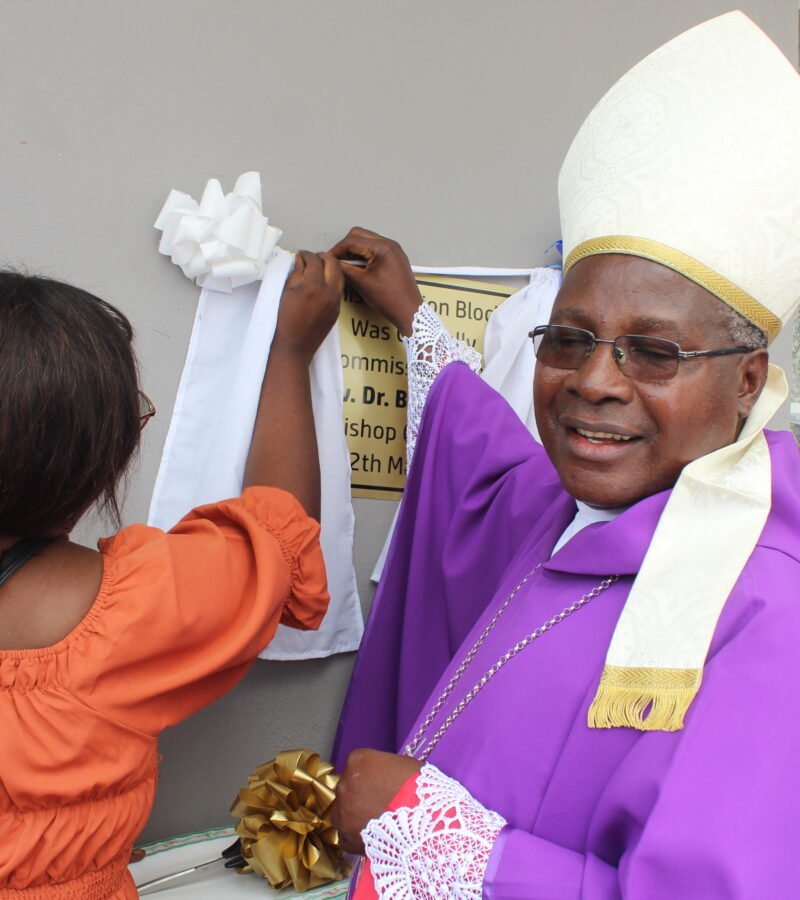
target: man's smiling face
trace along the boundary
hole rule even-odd
[[[621,507],[673,486],[685,464],[734,441],[764,382],[766,374],[766,350],[737,356],[682,360],[673,379],[655,383],[639,383],[624,375],[615,361],[610,344],[598,344],[590,357],[576,370],[555,369],[537,362],[534,383],[536,417],[541,439],[567,491],[577,499],[596,507]],[[700,286],[672,270],[640,257],[611,254],[587,257],[567,272],[549,322],[590,330],[598,338],[612,340],[622,334],[648,335],[675,341],[685,351],[717,349],[733,346],[724,304]]]

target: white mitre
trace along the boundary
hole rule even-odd
[[[565,273],[584,257],[604,253],[630,254],[653,260],[688,277],[751,320],[773,340],[796,307],[800,296],[800,76],[769,38],[738,10],[711,20],[680,35],[645,58],[617,82],[590,113],[568,151],[559,179]],[[615,630],[598,690],[589,712],[590,727],[630,726],[641,730],[678,730],[701,684],[703,667],[718,618],[762,531],[771,506],[771,462],[763,428],[787,394],[782,370],[771,365],[768,380],[736,443],[695,460],[684,468],[671,494]]]
[[[583,257],[600,253],[626,253],[653,259],[691,278],[751,320],[773,339],[800,300],[800,76],[774,43],[743,12],[735,11],[698,25],[653,52],[624,75],[594,107],[569,148],[558,179],[565,272]]]

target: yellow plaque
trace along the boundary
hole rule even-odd
[[[406,353],[397,330],[372,310],[356,295],[348,291],[345,296],[339,321],[344,385],[344,426],[351,462],[353,497],[399,499],[405,485],[406,467],[405,453],[407,392]],[[445,276],[417,275],[416,279],[424,299],[438,314],[452,335],[483,352],[483,338],[487,322],[493,312],[516,288],[477,280]]]

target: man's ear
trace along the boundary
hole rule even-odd
[[[738,412],[740,423],[744,421],[750,413],[758,398],[767,380],[769,358],[767,349],[759,349],[745,355],[740,362],[737,373],[738,377]]]

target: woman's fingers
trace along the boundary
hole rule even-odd
[[[301,286],[311,289],[320,290],[328,290],[338,298],[344,287],[344,280],[338,260],[329,252],[318,254],[301,249],[296,255],[297,263],[294,271],[286,283],[287,288],[295,289]]]
[[[295,255],[293,268],[286,281],[285,288],[292,288],[302,280],[305,271],[306,265],[305,259],[303,257],[303,250],[295,254]]]
[[[309,362],[337,319],[344,280],[337,260],[328,253],[324,256],[304,250],[297,252],[295,270],[287,281],[282,296],[273,344],[300,354]]]
[[[305,250],[301,250],[298,254],[304,262],[303,280],[314,281],[323,281],[323,263],[318,254]]]
[[[339,261],[328,249],[325,253],[320,253],[319,257],[322,262],[322,267],[323,271],[322,276],[327,284],[334,290],[338,287],[344,288],[344,279]]]
[[[344,274],[337,258],[331,253],[322,253],[321,255],[324,268],[324,274],[325,282],[331,290],[336,296],[337,303],[341,299],[344,292]]]

